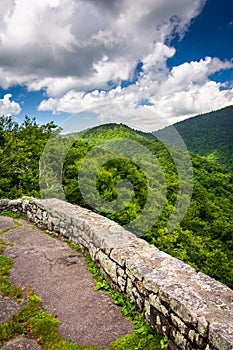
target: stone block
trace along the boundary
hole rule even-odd
[[[182,335],[186,335],[188,332],[188,328],[184,322],[177,316],[173,314],[171,314],[171,319],[173,324],[179,331]],[[190,332],[194,332],[193,339],[194,339],[195,332],[194,331],[190,331]],[[191,338],[188,339],[192,340]]]
[[[169,313],[165,306],[161,304],[161,302],[158,296],[153,294],[150,294],[149,297],[149,303],[157,310],[166,317],[170,314]]]
[[[144,296],[144,299],[147,295],[148,297],[148,292],[146,290],[142,281],[136,281],[134,282],[136,287],[140,294]]]
[[[186,350],[186,347],[187,341],[185,337],[180,332],[176,331],[173,329],[170,334],[172,338],[174,343],[176,344],[177,348],[178,349],[182,350]]]
[[[119,276],[118,275],[117,282],[117,283],[120,288],[121,292],[124,292],[125,290],[126,284],[126,280],[123,278]]]
[[[150,321],[150,306],[151,306],[148,300],[146,299],[145,298],[144,305],[144,310],[143,310],[145,318],[147,321]]]
[[[36,217],[40,220],[42,220],[43,217],[42,214],[43,213],[41,209],[38,208],[36,213]]]
[[[130,278],[127,278],[126,283],[126,292],[127,296],[131,302],[134,302],[135,300],[133,293],[133,289],[134,287],[132,282]]]
[[[29,205],[29,200],[23,200],[22,203],[22,212],[25,213],[27,212],[27,209]]]
[[[204,316],[200,316],[202,317],[198,317],[197,330],[200,335],[204,337],[206,337],[208,333],[209,325]]]
[[[124,278],[125,280],[126,278],[125,270],[122,268],[118,266],[117,267],[117,275]]]
[[[195,339],[195,332],[192,328],[192,330],[189,330],[188,335],[188,337],[193,343]]]
[[[211,345],[218,350],[232,350],[233,348],[233,325],[227,324],[214,323],[209,325],[209,340]]]
[[[132,247],[128,247],[128,246],[126,247],[120,247],[112,249],[110,256],[112,260],[114,260],[119,265],[124,268],[125,266],[126,260],[135,256],[136,252],[134,248]]]
[[[8,205],[9,206],[13,208],[17,208],[22,207],[22,200],[20,199],[15,199],[13,200],[9,200]]]
[[[186,323],[190,323],[196,326],[197,322],[197,314],[202,313],[206,308],[206,302],[199,296],[197,292],[194,291],[192,287],[182,282],[178,282],[176,283],[172,283],[168,285],[162,287],[159,294],[161,299],[170,305],[170,307],[174,312],[176,314]]]
[[[108,275],[112,278],[113,282],[117,284],[117,267],[116,263],[109,259],[109,257],[101,251],[100,250],[97,254],[97,259],[98,259],[101,266]]]
[[[218,281],[217,281],[209,276],[204,274],[200,272],[197,272],[199,273],[193,275],[191,279],[191,281],[196,283],[200,288],[201,289],[209,291],[223,293],[231,291],[230,288]]]
[[[92,260],[95,261],[96,261],[97,257],[98,254],[96,254],[100,251],[93,245],[91,243],[88,248],[88,251]],[[85,248],[87,248],[87,242],[85,245]]]
[[[200,334],[196,333],[195,334],[194,340],[195,344],[197,344],[198,347],[202,348],[207,345],[207,338],[202,337]]]
[[[144,264],[144,259],[136,258],[133,259],[130,259],[126,260],[126,267],[131,273],[133,275],[141,282],[144,277],[144,276],[152,272],[154,270]]]
[[[169,271],[179,271],[183,272],[183,271],[187,273],[194,274],[196,273],[196,270],[192,267],[190,265],[186,264],[182,261],[176,258],[169,256],[167,257],[161,261],[161,267],[167,269],[169,269]],[[163,253],[162,251],[161,253]]]
[[[154,271],[144,276],[144,278],[143,283],[145,287],[149,292],[151,291],[155,293],[156,294],[158,293],[160,288],[170,284],[176,277],[176,273],[172,271],[168,271],[158,270],[156,271]]]
[[[136,281],[136,277],[131,273],[131,270],[130,272],[127,268],[126,271],[126,275],[129,277],[132,282],[135,282]]]

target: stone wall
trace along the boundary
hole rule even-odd
[[[233,349],[233,291],[226,286],[208,276],[201,273],[181,261],[170,256],[124,229],[112,221],[83,208],[55,199],[38,200],[34,199],[26,200],[0,200],[0,211],[9,210],[23,213],[40,228],[55,232],[67,238],[74,243],[80,245],[83,250],[88,252],[113,288],[124,293],[130,301],[136,304],[139,311],[144,313],[145,317],[156,330],[160,333],[169,335],[169,349],[183,349],[228,350]]]

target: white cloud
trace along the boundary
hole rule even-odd
[[[29,89],[39,89],[44,88],[50,96],[56,96],[66,92],[72,88],[80,91],[87,88],[98,88],[105,87],[108,80],[119,81],[130,77],[137,61],[152,53],[155,42],[163,42],[175,33],[182,35],[192,19],[200,12],[205,0],[166,0],[162,1],[158,0],[122,0],[118,1],[90,0],[42,0],[38,1],[24,0],[7,1],[3,0],[4,4],[0,13],[0,67],[3,74],[0,75],[0,85],[7,87],[16,83],[28,85]],[[65,83],[61,90],[61,82]]]
[[[17,102],[13,101],[10,100],[12,96],[11,94],[5,94],[3,98],[4,99],[0,99],[0,115],[6,115],[4,116],[11,115],[16,115],[20,113],[21,109],[20,105]]]
[[[174,93],[180,91],[185,91],[190,88],[193,84],[202,85],[208,81],[208,77],[212,74],[221,70],[228,69],[233,67],[233,63],[229,61],[224,62],[217,58],[206,57],[206,58],[199,61],[191,61],[190,63],[186,62],[179,66],[173,68],[169,77],[165,83],[163,84],[162,91],[167,93]]]
[[[168,70],[167,60],[175,54],[175,49],[168,44],[175,34],[181,37],[185,34],[192,19],[200,13],[207,0],[121,0],[117,1],[101,0],[42,0],[38,1],[24,0],[1,0],[0,5],[0,86],[4,88],[17,84],[27,86],[29,91],[45,90],[48,97],[41,102],[38,109],[42,111],[77,113],[89,108],[99,109],[99,118],[103,121],[108,121],[114,118],[123,122],[130,119],[144,125],[152,131],[157,127],[159,117],[172,122],[200,113],[219,108],[233,103],[233,92],[231,88],[225,89],[223,85],[210,80],[210,74],[233,67],[232,62],[207,57],[198,61],[188,62]],[[143,62],[143,69],[136,83],[124,88],[120,87],[121,80],[132,79],[137,62]],[[137,106],[140,100],[149,100],[154,106]],[[108,82],[113,82],[117,87],[110,90]],[[143,110],[152,112],[149,119],[147,112],[143,118]],[[120,107],[130,105],[127,111]],[[155,115],[156,123],[153,119],[151,115]],[[140,119],[134,112],[140,114]]]
[[[61,97],[57,97],[42,101],[38,109],[42,111],[50,110],[56,112],[78,113],[87,109],[91,109],[99,113],[101,121],[114,121],[127,122],[137,119],[137,125],[144,126],[150,130],[154,130],[165,125],[181,120],[193,115],[206,112],[220,108],[227,105],[233,104],[233,89],[223,90],[224,84],[214,82],[209,79],[210,75],[221,70],[233,67],[233,63],[228,61],[223,62],[218,59],[208,57],[199,61],[195,62],[186,63],[176,67],[169,71],[163,61],[164,56],[159,54],[162,52],[171,53],[168,48],[157,45],[159,52],[157,55],[158,70],[149,69],[148,72],[143,72],[136,84],[123,88],[118,87],[109,91],[102,91],[96,90],[85,94],[82,92],[70,91]],[[145,118],[139,120],[135,116],[140,108],[140,118],[142,118],[142,110],[154,112],[155,118],[149,121]],[[154,104],[152,106],[138,106],[138,100],[147,99]],[[151,61],[148,55],[145,59],[146,65]],[[152,55],[156,58],[156,52]]]

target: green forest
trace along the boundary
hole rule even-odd
[[[60,178],[66,198],[69,202],[89,208],[109,217],[122,225],[127,225],[133,222],[130,228],[134,231],[143,233],[143,238],[160,249],[176,257],[233,288],[233,255],[232,208],[233,172],[220,165],[199,155],[191,154],[193,177],[193,188],[191,201],[188,209],[182,221],[170,232],[167,228],[167,223],[172,218],[174,206],[179,195],[181,199],[181,203],[187,201],[188,195],[185,191],[179,193],[183,180],[182,176],[184,169],[178,174],[173,158],[168,150],[160,141],[155,138],[150,139],[122,124],[108,124],[87,130],[80,134],[63,135],[53,122],[45,125],[38,125],[35,120],[27,117],[20,126],[11,118],[0,117],[0,124],[0,198],[18,198],[24,195],[40,197],[42,188],[43,196],[60,195],[58,184]],[[101,210],[95,209],[92,203],[96,203],[92,185],[86,173],[92,175],[92,168],[97,169],[95,181],[99,196],[97,202],[115,204],[103,206]],[[144,230],[146,224],[145,219],[136,220],[142,213],[147,204],[147,211],[146,219],[153,220],[156,210],[156,206],[163,208],[158,217],[145,233]],[[186,164],[187,154],[173,146],[173,153]],[[126,149],[127,153],[132,153],[134,161],[124,158],[118,150],[120,140],[121,147]],[[105,158],[111,144],[115,144],[114,157]],[[42,154],[43,158],[41,174],[42,182],[39,181],[39,165]],[[142,154],[140,147],[135,151],[135,142],[149,153]],[[84,170],[82,161],[92,154]],[[85,176],[81,176],[82,182],[82,188],[80,188],[79,174],[83,171]],[[153,157],[157,158],[157,163],[153,163]],[[43,155],[45,144],[47,150]],[[62,170],[58,164],[63,164]],[[144,169],[148,170],[145,175]]]
[[[229,106],[213,112],[212,112],[196,116],[174,124],[174,126],[181,136],[190,152],[204,156],[210,161],[218,163],[232,171],[233,169],[233,126],[233,106]],[[173,136],[173,127],[170,126],[154,133],[158,136],[164,135],[163,136],[167,135],[172,142],[176,145],[176,141]]]

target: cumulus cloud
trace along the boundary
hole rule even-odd
[[[18,82],[27,84],[30,89],[44,88],[51,95],[61,94],[61,90],[56,88],[56,83],[66,79],[72,80],[76,90],[81,90],[94,84],[96,88],[105,87],[109,79],[117,81],[130,77],[137,61],[141,60],[153,51],[154,42],[163,42],[177,33],[182,36],[190,22],[201,10],[205,0],[168,0],[160,1],[150,0],[146,1],[138,0],[134,1],[128,0],[113,1],[75,0],[45,0],[37,1],[23,0],[5,1],[1,2],[0,20],[0,66],[3,73],[0,77],[0,83],[7,87]],[[70,82],[65,89],[70,90]]]
[[[175,48],[171,46],[171,40],[176,36],[183,37],[193,19],[201,12],[206,0],[134,0],[42,0],[38,1],[24,0],[2,0],[0,4],[0,86],[7,88],[13,85],[26,85],[29,91],[44,90],[47,96],[39,105],[39,111],[77,113],[89,108],[99,110],[100,121],[108,121],[114,118],[124,122],[126,117],[135,120],[135,111],[142,114],[143,110],[151,112],[150,118],[146,117],[140,121],[153,131],[156,126],[151,115],[160,116],[173,122],[198,113],[215,109],[233,103],[233,94],[231,88],[226,89],[222,84],[211,81],[211,74],[232,67],[232,62],[207,57],[195,62],[187,62],[170,70],[167,65],[167,60],[175,55]],[[138,74],[137,81],[123,88],[120,82],[133,79],[138,62],[142,63],[142,70]],[[133,107],[125,114],[120,106],[125,104]]]
[[[0,115],[6,115],[4,116],[11,115],[16,115],[20,113],[21,109],[20,105],[17,102],[13,101],[10,100],[12,96],[11,94],[7,94],[1,99],[0,100]]]
[[[113,120],[123,122],[126,120],[130,121],[135,120],[135,114],[140,110],[140,119],[143,116],[142,111],[144,108],[146,116],[148,109],[154,113],[154,119],[148,120],[145,118],[137,120],[138,125],[144,126],[150,130],[154,130],[196,114],[211,111],[233,103],[233,89],[224,90],[224,84],[214,82],[209,79],[210,75],[224,69],[228,69],[233,67],[233,63],[228,61],[222,61],[216,58],[207,57],[195,62],[185,63],[169,71],[164,63],[162,52],[169,56],[173,52],[163,45],[163,50],[160,44],[157,44],[159,52],[157,56],[157,62],[160,69],[150,69],[142,73],[136,84],[123,88],[119,86],[109,91],[103,91],[95,90],[87,93],[79,92],[72,90],[68,92],[61,97],[50,98],[41,102],[39,110],[43,111],[50,110],[56,112],[78,113],[84,110],[89,109],[94,111],[98,114],[101,121],[109,122]],[[151,106],[144,106],[137,104],[142,100],[146,100],[150,101]],[[146,65],[150,62],[151,55],[145,59]],[[125,113],[126,105],[130,106]]]

